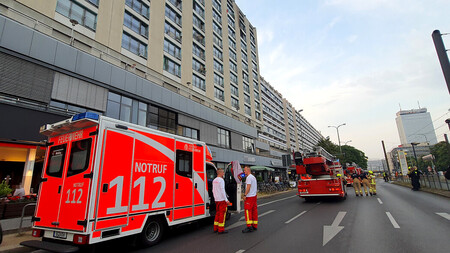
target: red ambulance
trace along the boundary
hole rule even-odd
[[[169,227],[208,217],[212,214],[209,208],[214,206],[207,180],[216,176],[216,167],[210,162],[212,158],[205,143],[87,112],[76,115],[67,120],[41,127],[41,133],[49,137],[36,211],[33,217],[33,237],[43,237],[42,241],[28,241],[21,243],[29,247],[55,251],[68,252],[77,250],[79,245],[89,245],[131,235],[138,235],[139,240],[145,245],[151,246],[159,242],[165,230]]]

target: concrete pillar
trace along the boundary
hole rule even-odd
[[[21,185],[23,186],[26,195],[30,194],[30,191],[33,173],[35,161],[36,154],[36,150],[35,148],[33,149],[28,149],[28,151],[24,168],[22,183]],[[34,189],[35,192],[38,189]]]

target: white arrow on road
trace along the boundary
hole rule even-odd
[[[347,212],[344,212],[342,211],[338,213],[331,226],[324,226],[323,235],[323,247],[340,232],[344,227],[345,226],[339,226],[340,223],[343,219]]]
[[[435,213],[438,215],[448,220],[450,220],[450,214],[446,213]]]

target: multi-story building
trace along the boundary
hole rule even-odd
[[[255,147],[267,145],[257,141],[257,130],[262,129],[261,100],[258,53],[256,30],[232,0],[174,0],[158,1],[138,0],[35,0],[5,0],[0,3],[0,113],[4,123],[0,127],[0,176],[12,175],[12,184],[23,183],[27,192],[37,184],[42,167],[44,151],[39,146],[45,138],[37,133],[41,125],[65,119],[76,113],[90,111],[126,121],[204,141],[210,146],[215,161],[219,167],[224,167],[230,160],[240,160],[243,164],[281,167],[280,158],[256,155]]]
[[[300,111],[295,111],[295,117],[297,133],[297,149],[305,152],[312,151],[313,149],[317,144],[323,137],[321,133],[316,129],[314,128],[310,122],[306,120],[306,118],[302,115],[301,115]]]
[[[419,108],[421,109],[403,110],[396,113],[396,121],[401,144],[405,145],[413,143],[428,143],[429,145],[433,145],[437,143],[437,140],[432,120],[431,115],[426,108]]]

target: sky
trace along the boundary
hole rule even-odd
[[[395,118],[398,111],[426,107],[431,114],[438,141],[444,140],[443,133],[450,135],[449,129],[443,120],[450,118],[450,95],[444,80],[431,35],[434,30],[450,33],[450,0],[286,0],[282,1],[266,0],[236,0],[237,4],[257,31],[260,74],[297,109],[303,109],[302,115],[325,137],[329,136],[334,143],[338,143],[336,129],[327,126],[347,123],[339,129],[341,144],[351,140],[348,144],[362,150],[370,160],[384,159],[381,140],[384,140],[387,152],[400,144]],[[443,36],[445,47],[450,49],[450,35]]]

